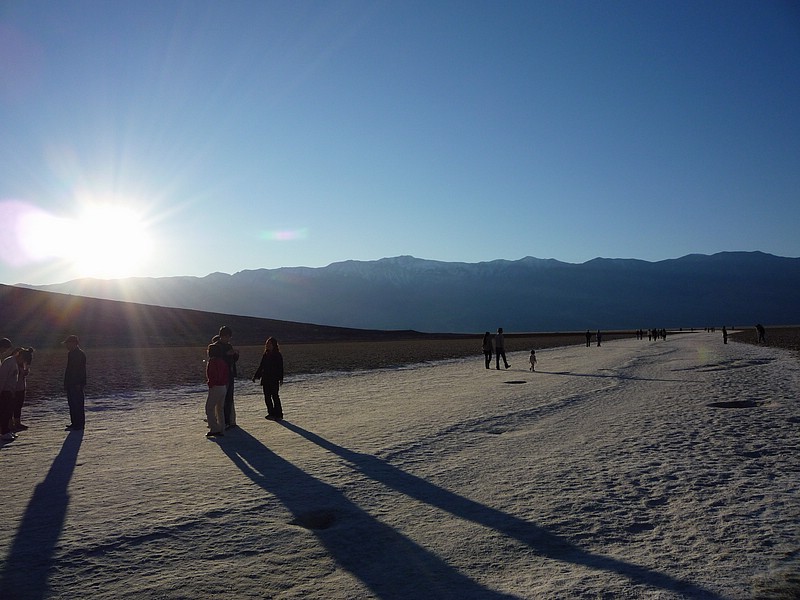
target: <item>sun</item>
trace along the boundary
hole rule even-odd
[[[153,244],[147,223],[142,214],[127,205],[116,203],[82,203],[80,214],[70,217],[58,217],[41,210],[28,207],[20,215],[17,229],[22,257],[26,260],[38,262],[55,260],[63,275],[109,279],[135,276],[147,264],[153,253]]]
[[[124,206],[99,204],[85,207],[73,224],[73,235],[67,240],[63,251],[66,259],[71,262],[75,271],[82,277],[115,278],[127,277],[136,274],[137,270],[149,257],[151,249],[151,242],[144,219],[135,210]]]

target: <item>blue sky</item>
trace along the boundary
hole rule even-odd
[[[785,256],[800,257],[800,7],[789,1],[366,1],[74,1],[2,0],[0,14],[0,283],[51,283],[87,276],[109,277],[194,275],[286,266],[321,266],[347,259],[370,260],[405,254],[434,260],[475,262],[532,256],[580,263],[598,256],[656,260],[733,250],[759,250]]]

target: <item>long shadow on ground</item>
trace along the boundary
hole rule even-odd
[[[580,373],[567,371],[554,371],[536,370],[537,375],[538,374],[577,377],[601,378],[636,381],[659,382],[679,382],[702,383],[701,381],[681,378],[675,378],[671,379],[639,377],[616,374],[584,373]]]
[[[83,437],[82,432],[74,431],[67,436],[46,477],[35,489],[21,522],[0,575],[0,597],[11,599],[15,598],[36,599],[46,598],[49,592],[48,579],[54,564],[54,557],[59,537],[63,528],[69,503],[68,486],[73,474]]]
[[[405,472],[374,456],[351,451],[290,423],[283,421],[283,426],[345,460],[366,476],[410,497],[448,512],[457,517],[490,528],[527,545],[541,556],[554,560],[571,563],[618,574],[643,587],[665,590],[694,598],[716,600],[722,598],[715,593],[690,582],[679,580],[669,575],[617,559],[589,552],[537,525],[458,495],[411,474]]]
[[[279,499],[294,516],[293,524],[307,528],[315,534],[336,563],[366,585],[374,595],[385,600],[417,597],[422,589],[426,596],[438,598],[502,600],[515,597],[494,591],[469,578],[434,554],[380,521],[349,500],[340,490],[314,477],[277,455],[246,431],[239,428],[219,444],[222,450],[241,471],[262,488]],[[291,430],[299,432],[304,430],[286,424]]]

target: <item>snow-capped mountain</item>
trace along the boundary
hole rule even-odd
[[[319,268],[306,267],[248,270],[232,274],[214,273],[204,277],[134,278],[117,280],[78,280],[36,288],[49,291],[157,305],[327,325],[374,329],[410,329],[435,332],[478,332],[502,326],[508,331],[559,331],[590,329],[673,327],[701,327],[709,325],[797,324],[800,320],[800,258],[784,258],[758,252],[729,252],[710,255],[693,255],[658,262],[599,258],[580,264],[528,257],[514,261],[504,260],[476,263],[443,262],[402,256],[371,261],[346,261]]]

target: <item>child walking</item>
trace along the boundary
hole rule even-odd
[[[535,350],[531,350],[530,359],[530,371],[534,372],[535,370],[535,365],[537,361]]]

